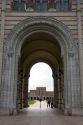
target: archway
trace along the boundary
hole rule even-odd
[[[61,49],[57,41],[55,42],[57,43],[52,43],[57,39],[54,39],[49,33],[49,35],[48,37],[48,33],[42,32],[43,31],[39,32],[39,31],[32,34],[28,37],[29,38],[25,40],[21,48],[21,55],[19,61],[19,69],[18,67],[19,77],[23,76],[22,77],[21,80],[19,79],[18,81],[22,81],[18,83],[20,84],[17,86],[22,86],[19,88],[24,88],[24,90],[20,90],[20,93],[19,91],[18,94],[19,96],[19,92],[21,96],[17,98],[21,99],[19,100],[20,104],[20,108],[22,108],[27,107],[27,103],[26,105],[28,94],[27,85],[30,74],[30,70],[32,66],[36,63],[41,61],[47,63],[51,68],[53,72],[53,76],[55,80],[54,79],[55,83],[55,86],[54,86],[56,90],[58,92],[58,82],[56,82],[56,79],[58,79],[59,77],[56,78],[56,75],[58,76],[59,75],[58,73],[60,69],[63,72],[62,60],[61,55]],[[53,104],[56,106],[54,107],[58,107],[59,104],[58,103],[58,95],[56,95],[57,93],[55,94],[54,98],[55,96],[55,100],[54,102],[56,103],[57,101],[57,104]],[[24,94],[21,93],[24,92]],[[60,98],[59,101],[61,100]]]
[[[3,66],[4,64],[3,71],[3,77],[2,81],[5,88],[2,85],[1,100],[1,107],[5,107],[11,111],[12,111],[13,113],[17,106],[17,84],[18,74],[19,68],[22,75],[20,75],[26,77],[22,80],[26,81],[29,76],[28,72],[33,63],[40,61],[43,61],[48,63],[52,68],[54,73],[53,75],[55,82],[59,77],[60,79],[61,74],[64,74],[64,78],[63,82],[64,86],[64,112],[67,114],[77,114],[81,112],[80,110],[81,102],[79,74],[78,59],[78,55],[73,37],[70,30],[64,24],[57,20],[44,17],[36,17],[28,19],[27,19],[18,24],[12,31],[8,37],[5,44],[4,51]]]
[[[28,85],[28,99],[27,101],[30,109],[39,109],[43,110],[41,109],[46,110],[48,108],[52,108],[53,107],[54,99],[54,84],[53,75],[51,67],[47,64],[43,62],[39,62],[35,64],[31,67],[30,72],[29,82],[27,83]],[[47,103],[48,105],[47,101],[48,103],[49,101],[49,107],[48,107]]]

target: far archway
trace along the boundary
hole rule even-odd
[[[37,100],[36,104],[32,106],[31,104],[31,107],[35,108],[39,108],[46,109],[48,105],[47,105],[48,103],[46,102],[50,102],[49,105],[51,107],[53,107],[54,99],[54,83],[52,75],[52,71],[51,67],[47,64],[43,62],[41,62],[34,64],[31,68],[30,72],[30,76],[28,86],[28,101],[29,99],[28,103],[32,103],[30,102],[34,103],[35,100]],[[40,105],[41,103],[41,107]]]
[[[35,64],[31,67],[30,74],[29,82],[30,86],[29,84],[29,90],[33,89],[31,90],[34,90],[37,86],[40,87],[38,86],[45,87],[43,86],[47,87],[48,92],[49,91],[53,91],[53,82],[52,71],[51,67],[47,64],[43,62],[39,62]]]

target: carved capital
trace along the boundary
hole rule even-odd
[[[72,51],[68,53],[69,58],[70,57],[73,57],[74,55],[74,53]]]
[[[12,57],[14,53],[11,47],[10,46],[8,53],[8,57]]]

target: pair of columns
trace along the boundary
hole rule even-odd
[[[23,70],[20,70],[19,74],[18,75],[18,79],[17,92],[17,110],[19,110],[23,108],[28,107],[28,101],[27,103],[28,95],[28,86],[29,74],[28,73],[24,74]]]
[[[63,91],[64,85],[64,79],[63,81],[64,77],[63,79],[63,74],[60,70],[58,73],[53,75],[54,81],[54,107],[57,108],[64,109],[64,104],[63,93],[64,89]]]
[[[27,103],[28,95],[28,87],[29,73],[26,73],[24,76],[23,70],[21,70],[18,75],[18,79],[17,94],[18,92],[17,97],[17,109],[21,109],[28,106],[28,101]],[[59,72],[58,73],[53,75],[54,81],[54,107],[57,108],[63,109],[64,107],[63,90],[64,92],[63,87],[64,89],[63,73],[59,70]]]

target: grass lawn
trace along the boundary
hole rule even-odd
[[[28,101],[28,105],[32,105],[36,103],[37,101],[38,100],[29,99]]]

